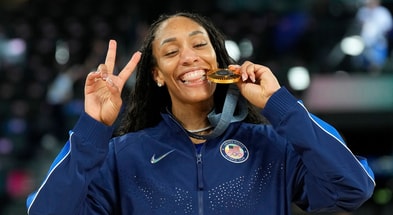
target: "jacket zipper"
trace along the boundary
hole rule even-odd
[[[204,213],[203,206],[203,192],[204,186],[203,179],[202,162],[202,155],[203,154],[200,153],[196,154],[197,170],[197,180],[198,198],[198,213],[199,215],[203,215]]]
[[[197,182],[198,208],[198,213],[199,215],[203,215],[204,213],[203,195],[204,185],[203,180],[202,161],[202,153],[200,152],[198,153],[196,153],[197,173]],[[172,115],[168,110],[169,116],[181,129],[182,127]],[[188,137],[188,133],[186,132],[184,128],[183,127],[183,131],[184,131],[186,136]],[[196,150],[194,145],[194,150]],[[201,151],[203,150],[202,148]]]

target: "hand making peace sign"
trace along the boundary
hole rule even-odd
[[[93,118],[107,125],[112,125],[118,116],[122,104],[121,93],[126,82],[136,67],[141,57],[141,52],[135,52],[130,60],[127,64],[117,76],[113,74],[116,56],[116,49],[117,45],[115,40],[110,40],[105,62],[105,64],[99,64],[97,71],[89,73],[86,79],[85,86],[85,112]]]

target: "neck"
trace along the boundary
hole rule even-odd
[[[207,104],[205,101],[204,103],[198,104],[182,105],[172,106],[172,113],[176,118],[182,125],[186,130],[194,131],[198,131],[199,130],[204,129],[210,126],[210,124],[207,118],[207,116],[212,109],[214,105]]]

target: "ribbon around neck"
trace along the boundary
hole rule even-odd
[[[245,119],[248,113],[248,110],[246,101],[241,95],[235,84],[230,84],[228,88],[226,96],[223,107],[222,113],[215,113],[215,109],[207,115],[209,121],[214,128],[211,134],[205,135],[201,135],[190,133],[189,132],[190,136],[199,139],[212,139],[221,135],[228,127],[230,123],[235,122],[241,121]],[[236,107],[238,107],[238,111],[237,115],[234,115]]]

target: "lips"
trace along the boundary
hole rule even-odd
[[[188,72],[180,76],[180,80],[185,84],[189,84],[203,82],[205,79],[206,81],[206,71],[202,70],[193,70],[195,71]]]

